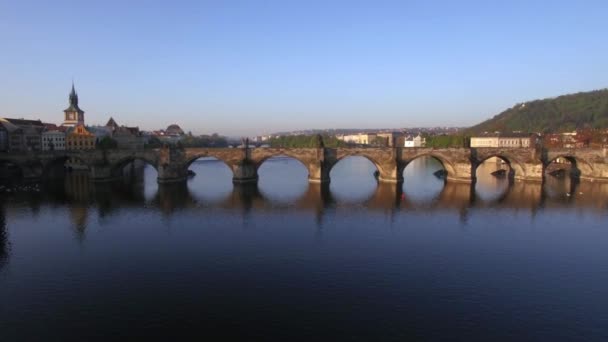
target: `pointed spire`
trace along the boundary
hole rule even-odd
[[[72,87],[71,92],[69,96],[69,101],[70,105],[78,105],[78,96],[75,90],[74,82],[72,79]]]

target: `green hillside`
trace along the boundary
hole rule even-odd
[[[487,132],[511,132],[515,131],[530,132],[562,132],[585,128],[608,128],[608,89],[584,92],[528,102],[518,104],[511,108],[506,110],[490,119],[470,128],[468,132],[472,134]]]

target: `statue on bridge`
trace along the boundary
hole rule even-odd
[[[321,134],[317,134],[316,139],[316,147],[319,148],[325,148],[323,138]]]

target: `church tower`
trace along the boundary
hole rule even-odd
[[[72,88],[71,92],[69,96],[69,107],[63,111],[65,114],[63,126],[67,126],[72,127],[80,125],[84,125],[84,111],[81,110],[78,105],[78,96],[76,92],[74,87],[74,83],[72,81]]]

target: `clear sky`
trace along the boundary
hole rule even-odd
[[[120,124],[137,125],[145,129],[163,128],[174,122],[195,133],[218,133],[231,136],[248,135],[311,128],[354,128],[470,125],[490,117],[518,102],[608,87],[608,1],[404,1],[293,1],[289,0],[271,1],[52,1],[0,0],[0,116],[40,118],[44,121],[61,123],[73,77],[87,124],[102,124],[112,115]]]

